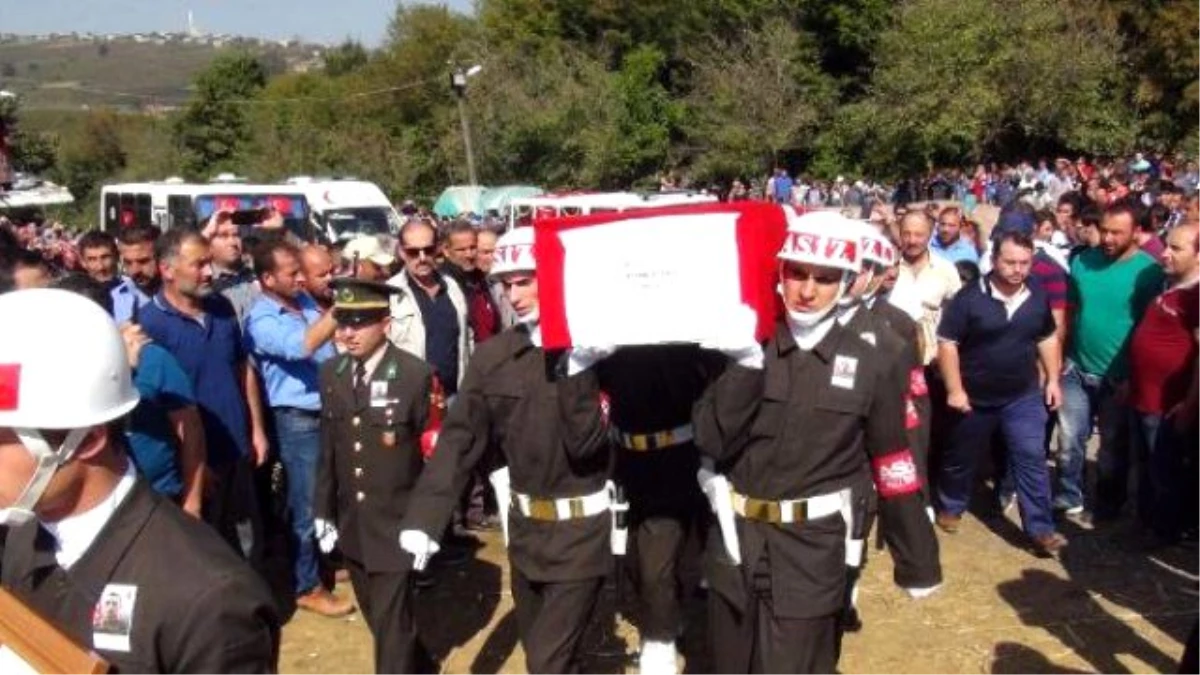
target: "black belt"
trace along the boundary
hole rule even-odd
[[[273,408],[276,412],[294,414],[309,417],[315,417],[319,418],[321,415],[321,410],[311,410],[294,407],[284,406],[278,406]]]

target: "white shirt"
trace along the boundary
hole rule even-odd
[[[1023,284],[1013,295],[1006,295],[997,288],[995,284],[991,282],[989,277],[984,277],[981,281],[982,287],[986,278],[987,286],[990,286],[990,296],[998,300],[1004,305],[1008,319],[1011,320],[1015,313],[1031,295],[1027,285]],[[989,289],[985,287],[983,292],[988,293]]]
[[[927,262],[919,271],[915,271],[912,265],[902,259],[899,269],[899,274],[895,285],[888,297],[889,302],[902,310],[917,322],[923,336],[923,364],[928,365],[936,357],[937,349],[936,331],[941,318],[943,308],[962,287],[955,264],[929,252],[927,256]]]
[[[132,489],[136,480],[136,473],[132,461],[128,461],[125,472],[109,496],[86,512],[70,515],[55,523],[42,522],[43,527],[53,535],[57,541],[56,560],[63,569],[69,569],[85,554],[100,532]]]

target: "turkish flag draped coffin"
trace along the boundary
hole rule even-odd
[[[786,215],[778,205],[758,202],[741,202],[540,219],[535,222],[535,257],[537,261],[542,338],[545,348],[655,344],[699,342],[728,332],[729,318],[749,306],[757,315],[756,337],[762,341],[770,335],[780,308],[776,287],[778,283],[776,256],[786,231]]]

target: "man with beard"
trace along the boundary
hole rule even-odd
[[[321,404],[317,373],[320,364],[336,355],[331,341],[336,327],[331,310],[322,312],[301,287],[299,253],[289,242],[275,240],[261,242],[255,250],[254,264],[263,293],[251,308],[246,319],[246,346],[261,372],[271,416],[276,450],[287,475],[286,505],[289,516],[296,601],[299,607],[329,617],[344,616],[353,610],[352,604],[336,597],[320,584],[313,519],[313,490],[320,447]]]
[[[89,277],[102,284],[108,289],[114,288],[119,282],[117,278],[117,262],[118,256],[116,243],[113,237],[107,233],[99,230],[91,230],[82,236],[77,245],[82,266]]]
[[[251,470],[266,461],[269,449],[257,375],[247,358],[239,320],[229,300],[213,291],[213,264],[208,241],[196,231],[177,229],[162,234],[155,246],[162,283],[159,293],[140,311],[139,322],[149,337],[174,355],[191,381],[207,444],[206,463],[214,484],[203,504],[203,517],[240,553],[254,563],[261,559],[257,538],[261,525]]]
[[[118,236],[118,248],[121,265],[124,275],[111,291],[114,320],[119,324],[135,319],[140,309],[157,293],[160,282],[154,250],[154,245],[159,235],[159,229],[146,225],[139,225],[123,229]]]

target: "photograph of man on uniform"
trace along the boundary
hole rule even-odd
[[[122,606],[122,598],[120,594],[115,592],[110,592],[103,596],[100,615],[94,625],[95,631],[117,635],[128,635],[130,627],[130,621],[129,610]]]
[[[322,552],[341,551],[360,608],[373,637],[376,672],[385,673],[438,672],[419,638],[413,615],[411,596],[414,570],[423,570],[426,560],[416,560],[402,549],[401,524],[410,507],[410,496],[424,465],[420,442],[428,421],[433,372],[429,366],[387,341],[390,297],[397,289],[378,282],[343,277],[333,281],[335,336],[346,352],[320,364],[319,389],[321,397],[320,450],[313,503],[315,531]]]

